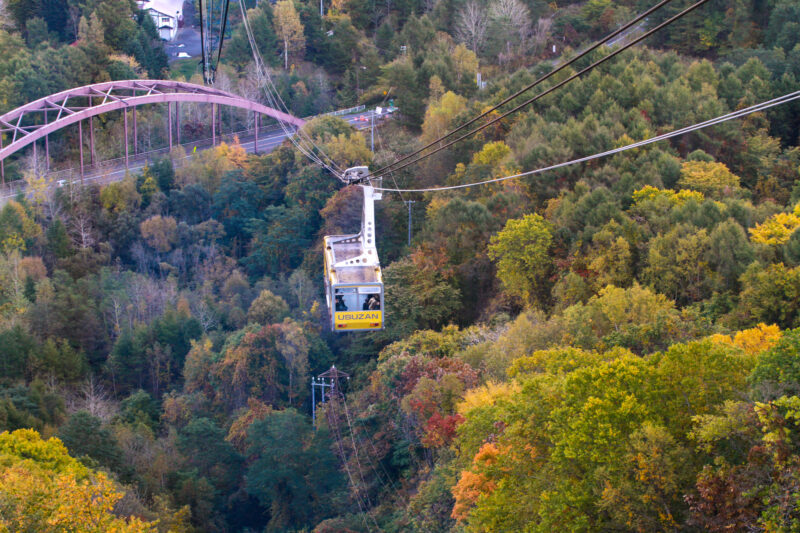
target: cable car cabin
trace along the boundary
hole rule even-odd
[[[381,270],[375,243],[374,200],[380,200],[382,196],[369,185],[361,185],[364,192],[364,202],[361,231],[357,234],[328,236],[324,236],[324,254],[326,299],[329,311],[332,330],[337,332],[379,330],[384,328],[384,291]],[[358,167],[347,171],[356,170],[367,173],[366,167]]]

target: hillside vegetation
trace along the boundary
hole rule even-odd
[[[19,196],[0,207],[0,531],[418,532],[430,533],[596,531],[800,531],[800,104],[793,102],[646,147],[520,179],[446,192],[386,194],[377,205],[378,246],[385,277],[386,330],[367,334],[333,334],[329,328],[322,283],[321,236],[358,231],[362,192],[342,184],[287,143],[267,154],[248,155],[236,139],[188,158],[181,148],[135,174],[105,186],[51,186],[28,156],[15,156],[6,176],[27,180],[30,197]],[[321,19],[316,2],[283,0],[248,5],[250,22],[284,101],[298,117],[353,105],[397,105],[398,111],[375,128],[374,153],[364,132],[333,116],[314,118],[304,130],[339,165],[381,167],[429,143],[525,86],[650,5],[612,0],[547,4],[538,0],[334,1]],[[652,38],[468,139],[382,179],[385,187],[415,188],[472,183],[603,152],[800,90],[800,7],[792,0],[713,0]],[[170,68],[149,16],[122,1],[93,2],[10,0],[0,11],[0,113],[64,88],[109,79],[172,76],[200,80],[192,65]],[[263,99],[237,8],[233,8],[217,85],[254,99]],[[349,373],[344,401],[327,402],[311,421],[311,378],[334,366]],[[97,120],[99,157],[117,155],[121,115]],[[208,135],[208,109],[187,105],[183,132],[191,139]],[[163,114],[155,107],[138,118],[153,147],[164,143]],[[77,151],[74,131],[52,137],[53,164],[67,164]],[[543,84],[542,91],[610,52],[605,46]],[[676,0],[647,20],[649,28],[690,4]],[[248,126],[246,117],[224,112],[225,130]],[[489,85],[477,88],[478,71]]]

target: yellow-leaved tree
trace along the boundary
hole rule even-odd
[[[508,220],[504,229],[492,237],[488,250],[488,255],[496,264],[498,277],[502,282],[507,292],[535,304],[542,306],[546,304],[549,291],[549,277],[552,266],[552,260],[549,253],[553,238],[550,224],[538,214],[529,214],[522,218]]]
[[[25,429],[0,433],[0,531],[82,532],[93,533],[125,533],[156,532],[155,524],[142,521],[136,518],[125,519],[115,516],[112,511],[114,506],[123,496],[104,473],[93,471],[68,455],[66,447],[56,437],[44,441],[36,431]]]
[[[737,332],[733,337],[722,334],[715,334],[710,337],[713,342],[735,346],[742,349],[747,355],[755,355],[773,347],[781,337],[782,334],[780,329],[776,324],[768,325],[760,322],[756,327]]]
[[[454,118],[466,108],[467,102],[465,98],[450,91],[446,91],[438,100],[431,103],[426,111],[424,121],[422,125],[422,134],[421,141],[427,143],[443,135],[452,127]]]
[[[795,207],[793,213],[778,213],[768,218],[762,223],[757,225],[749,230],[753,242],[769,245],[781,245],[786,243],[790,238],[793,232],[800,228],[800,202]]]
[[[284,68],[288,70],[288,58],[290,53],[301,57],[305,47],[305,42],[304,29],[292,0],[280,0],[275,4],[274,11],[274,23],[276,33],[282,43],[284,59]]]
[[[739,177],[732,173],[727,166],[721,163],[706,161],[687,161],[682,164],[681,171],[681,177],[678,183],[681,187],[699,191],[708,196],[728,196],[734,191],[739,188]]]

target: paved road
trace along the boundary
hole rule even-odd
[[[647,19],[644,19],[643,21],[627,30],[613,39],[611,39],[605,42],[605,45],[609,47],[614,47],[614,46],[623,42],[630,38],[637,36],[642,33],[646,30]]]
[[[142,154],[129,157],[129,164],[127,170],[123,159],[106,162],[106,166],[96,169],[86,169],[83,180],[85,184],[97,183],[104,184],[122,180],[128,172],[134,174],[140,171],[147,164],[167,154],[162,150],[156,153]],[[267,130],[259,131],[258,148],[259,154],[270,152],[286,140],[288,136],[278,127]],[[65,171],[52,172],[48,175],[53,181],[51,187],[55,188],[71,183],[80,184],[79,169],[69,169]],[[369,129],[371,125],[371,110],[339,116],[355,126],[359,131]],[[186,157],[192,157],[195,146],[198,153],[211,148],[210,139],[193,143],[189,143],[181,145],[190,153]],[[253,153],[255,146],[254,135],[242,135],[239,142],[248,153]],[[3,191],[0,195],[0,205],[10,198],[14,198],[18,193],[17,191],[9,192]],[[376,125],[380,116],[375,115]]]
[[[187,56],[177,57],[182,53],[188,54],[189,57],[201,57],[201,43],[200,32],[196,28],[194,3],[191,1],[186,1],[183,6],[184,26],[179,29],[175,39],[164,44],[165,49],[170,63],[180,59],[185,59]]]

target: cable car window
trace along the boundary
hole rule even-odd
[[[380,294],[372,294],[370,295],[366,295],[363,299],[362,310],[381,310],[380,301]]]
[[[353,288],[352,292],[348,292],[343,294],[335,294],[335,311],[352,311],[361,309],[359,302],[360,298]],[[337,293],[340,292],[337,288]]]

